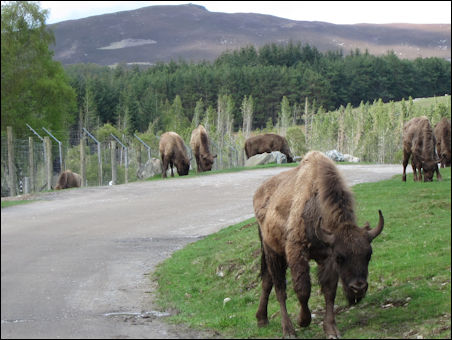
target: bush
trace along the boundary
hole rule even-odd
[[[292,126],[287,129],[286,136],[286,138],[289,144],[289,146],[293,154],[293,155],[297,155],[302,156],[308,151],[306,146],[305,137],[305,136],[300,126]]]

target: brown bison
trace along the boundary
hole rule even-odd
[[[305,328],[311,323],[311,313],[308,305],[311,289],[309,260],[315,260],[318,265],[318,278],[325,298],[326,308],[323,325],[326,336],[337,339],[340,335],[335,322],[334,303],[339,279],[341,280],[345,296],[350,304],[356,304],[365,296],[367,289],[368,266],[372,252],[371,243],[382,231],[384,223],[383,215],[379,209],[379,224],[372,230],[367,222],[363,228],[358,227],[354,211],[354,198],[334,163],[320,152],[312,151],[307,154],[298,167],[279,174],[265,181],[255,193],[253,203],[258,225],[261,248],[261,265],[262,291],[259,305],[256,315],[258,326],[268,325],[267,307],[269,295],[274,285],[280,307],[283,336],[295,336],[294,328],[286,309],[286,268],[290,267],[293,287],[302,307],[296,323]]]
[[[79,174],[75,173],[70,170],[65,170],[67,171],[62,172],[59,177],[57,181],[57,186],[56,184],[55,190],[65,189],[70,188],[77,187],[81,187],[81,177]]]
[[[171,176],[174,177],[173,166],[175,165],[177,169],[179,176],[183,176],[189,174],[190,161],[187,155],[187,152],[183,140],[177,133],[173,132],[167,132],[161,135],[159,145],[159,149],[162,161],[162,177],[165,178],[167,177],[166,173],[169,164],[171,171]]]
[[[441,167],[442,168],[451,166],[451,121],[445,117],[444,117],[435,125],[434,132],[436,140],[437,153],[440,159]]]
[[[276,134],[269,133],[267,134],[259,135],[248,138],[245,142],[245,150],[247,158],[249,158],[257,154],[265,153],[269,153],[273,151],[279,151],[286,155],[288,164],[294,161],[290,151],[286,138]]]
[[[435,149],[436,141],[433,130],[427,117],[423,116],[414,118],[406,123],[403,128],[403,175],[402,180],[406,182],[406,168],[411,155],[411,162],[413,170],[414,181],[422,181],[422,169],[424,177],[424,182],[428,182],[432,181],[434,173],[436,170],[438,180],[441,180],[441,176],[439,172],[438,165],[439,160],[436,155]],[[419,177],[416,171],[419,170]]]
[[[214,158],[218,156],[210,153],[208,136],[205,129],[201,124],[195,129],[193,130],[191,136],[190,145],[192,149],[196,159],[197,167],[197,172],[210,171],[214,162]]]

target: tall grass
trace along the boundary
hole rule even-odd
[[[410,174],[405,184],[399,175],[392,179],[376,183],[359,184],[352,188],[357,202],[356,212],[360,226],[367,220],[374,227],[378,220],[378,209],[382,209],[385,219],[385,227],[382,233],[373,243],[373,256],[369,266],[369,290],[367,296],[358,306],[348,307],[340,288],[336,300],[337,323],[342,336],[348,338],[450,338],[451,334],[451,246],[451,178],[449,169],[441,169],[443,182],[414,183]],[[258,275],[260,268],[260,246],[254,218],[215,233],[176,252],[168,259],[159,265],[151,277],[158,282],[157,299],[162,308],[175,311],[169,322],[189,324],[193,328],[214,330],[222,336],[232,338],[277,338],[282,336],[279,308],[273,290],[270,296],[269,309],[270,324],[264,328],[257,328],[255,316],[261,289]],[[310,326],[304,329],[296,328],[298,336],[304,338],[324,338],[322,323],[324,312],[324,300],[315,277],[316,267],[315,262],[311,262],[312,291],[310,305],[314,318]],[[294,322],[299,309],[299,304],[291,286],[290,274],[288,270],[288,311]]]

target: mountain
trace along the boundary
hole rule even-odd
[[[451,60],[451,24],[420,25],[416,24],[372,24],[338,25],[323,22],[290,20],[274,16],[249,13],[237,13],[233,14],[210,12],[200,5],[187,4],[187,5],[151,6],[138,9],[61,22],[49,26],[55,33],[54,59],[64,64],[85,63],[94,63],[102,65],[110,65],[120,63],[134,63],[153,64],[161,61],[165,62],[182,59],[189,61],[213,60],[226,50],[232,50],[251,45],[258,47],[270,43],[286,43],[291,41],[314,46],[321,52],[343,50],[344,55],[357,48],[363,52],[367,49],[372,54],[381,55],[392,49],[400,58],[413,59],[419,57],[438,57]]]

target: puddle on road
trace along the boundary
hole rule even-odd
[[[1,324],[16,323],[32,322],[36,320],[26,319],[18,319],[16,320],[1,320]]]
[[[150,311],[146,312],[114,312],[102,314],[105,316],[110,317],[126,317],[145,318],[158,318],[163,317],[170,316],[170,313],[165,312],[153,311]]]

